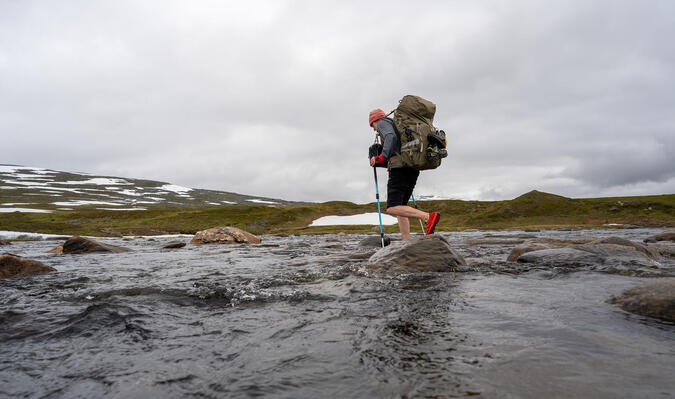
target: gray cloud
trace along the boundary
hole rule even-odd
[[[508,199],[534,188],[572,196],[675,192],[674,147],[675,51],[665,39],[675,34],[675,5],[667,1],[519,2],[480,4],[473,2],[424,2],[411,13],[409,2],[249,2],[242,4],[215,2],[70,2],[51,5],[43,2],[3,2],[0,11],[0,162],[164,180],[184,185],[298,200],[331,200],[372,201],[374,188],[364,152],[374,136],[365,121],[370,108],[392,109],[403,94],[414,93],[433,100],[439,106],[435,123],[449,134],[450,156],[440,169],[422,174],[416,192],[468,199]]]

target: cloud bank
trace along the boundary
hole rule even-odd
[[[123,1],[115,2],[70,1],[64,2],[2,2],[0,13],[0,162],[167,181],[176,184],[294,200],[367,202],[374,200],[374,184],[366,156],[374,134],[365,121],[371,108],[393,109],[404,94],[418,94],[438,104],[435,124],[449,134],[449,156],[439,169],[421,174],[416,193],[464,199],[508,199],[534,188],[573,197],[675,193],[675,50],[667,38],[675,35],[675,3],[665,1],[635,2],[628,1],[474,2],[332,2],[291,1],[233,2]]]

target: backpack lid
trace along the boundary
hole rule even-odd
[[[421,97],[412,95],[406,95],[401,99],[395,113],[405,114],[425,122],[426,123],[433,126],[433,119],[435,114],[436,108],[435,104]]]

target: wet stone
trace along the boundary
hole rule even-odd
[[[379,250],[371,256],[367,263],[369,269],[398,273],[405,272],[446,272],[467,271],[471,270],[462,256],[453,249],[444,237],[436,235],[415,237],[410,240],[397,242]]]
[[[261,242],[260,238],[252,234],[240,229],[232,227],[216,227],[197,232],[190,242],[192,244],[221,244],[248,243],[257,244]]]
[[[382,245],[382,241],[380,236],[371,235],[363,239],[359,242],[359,246],[366,247],[381,247]],[[391,241],[390,237],[385,236],[384,239],[384,245],[386,246],[390,245]]]
[[[523,254],[529,252],[540,250],[567,247],[573,247],[574,245],[587,243],[596,240],[592,237],[579,237],[571,239],[536,238],[534,239],[528,240],[517,246],[512,250],[507,259],[509,261],[515,261]]]
[[[619,305],[623,310],[640,315],[657,318],[667,321],[675,322],[675,278],[664,278],[638,285],[610,298],[607,302]]]
[[[628,260],[651,265],[653,260],[658,260],[660,257],[658,251],[641,243],[617,237],[611,237],[600,239],[589,237],[579,237],[571,239],[562,239],[540,238],[529,240],[517,246],[512,250],[507,259],[509,261],[520,261],[521,257],[529,252],[560,248],[570,248],[597,254],[604,258],[612,257],[612,258]]]
[[[52,272],[57,270],[40,262],[9,254],[0,255],[0,278],[6,278],[23,277]]]
[[[517,261],[523,263],[529,263],[544,264],[548,266],[554,266],[575,267],[588,266],[603,263],[603,258],[596,254],[572,248],[555,248],[551,249],[545,249],[528,252],[518,257]]]
[[[520,244],[525,241],[522,239],[505,239],[491,238],[489,239],[473,239],[467,240],[467,244],[472,246],[481,245],[499,245]]]
[[[323,248],[328,249],[334,249],[343,250],[345,249],[344,245],[340,244],[331,244],[323,246]]]
[[[494,264],[491,260],[484,258],[474,257],[470,257],[472,258],[465,258],[466,263],[471,267],[477,269],[487,268],[491,268],[495,265]]]
[[[668,231],[655,235],[644,240],[644,242],[648,242],[669,241],[675,241],[675,230],[670,230],[672,231]]]
[[[103,252],[118,253],[128,252],[129,249],[112,245],[102,243],[92,239],[78,236],[74,236],[67,240],[62,246],[63,247],[62,252],[65,254],[79,254]]]
[[[650,244],[649,247],[653,249],[655,251],[661,256],[667,258],[675,258],[675,244],[673,243],[660,243],[656,244]]]
[[[175,249],[182,248],[186,246],[186,243],[181,241],[173,241],[163,246],[163,249]]]
[[[63,253],[63,246],[58,246],[50,250],[46,251],[46,253]]]

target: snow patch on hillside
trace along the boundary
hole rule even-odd
[[[364,214],[345,216],[324,216],[313,221],[309,227],[316,226],[351,225],[379,225],[379,220],[378,213],[364,213]],[[382,213],[382,225],[393,225],[397,223],[397,218]]]
[[[170,184],[166,184],[162,186],[157,189],[162,190],[174,192],[178,194],[184,194],[193,190],[190,188]]]
[[[133,184],[125,180],[120,179],[106,178],[91,178],[91,179],[80,181],[73,181],[57,182],[58,184],[71,185],[104,185],[102,186],[109,185],[113,186],[116,185],[128,185]]]
[[[247,201],[255,203],[263,204],[267,204],[276,205],[278,204],[278,202],[268,201],[257,199],[248,199]]]
[[[72,200],[74,201],[62,202],[54,202],[53,205],[62,206],[69,206],[90,205],[122,205],[118,203],[108,202],[99,201],[77,200]]]
[[[40,209],[24,208],[0,208],[0,213],[10,213],[14,212],[33,213],[50,213],[53,211],[49,210]]]

